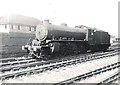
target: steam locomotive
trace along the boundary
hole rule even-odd
[[[80,53],[90,51],[94,52],[97,51],[103,51],[107,50],[107,49],[110,45],[110,35],[108,33],[101,30],[95,29],[97,28],[91,28],[86,26],[80,25],[82,26],[69,27],[64,23],[60,25],[54,25],[49,22],[49,20],[45,20],[45,21],[37,26],[36,31],[36,38],[30,43],[26,45],[22,46],[23,51],[24,50],[28,50],[26,51],[35,58],[39,58],[50,57],[53,55],[59,54],[64,55],[72,53]]]

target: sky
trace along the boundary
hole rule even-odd
[[[73,27],[77,25],[83,25],[91,27],[95,27],[101,30],[103,30],[109,32],[111,35],[118,36],[118,1],[120,0],[0,0],[0,15],[6,14],[8,13],[12,13],[24,15],[34,17],[40,20],[49,19],[51,23],[58,25],[59,25],[62,23],[67,23],[68,26]]]

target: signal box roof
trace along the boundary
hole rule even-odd
[[[12,24],[23,25],[36,26],[39,24],[40,24],[41,21],[35,18],[22,15],[14,14],[9,14],[1,16],[0,17],[0,24]]]

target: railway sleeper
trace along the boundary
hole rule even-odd
[[[15,71],[20,70],[20,68],[18,66],[17,68],[13,68],[10,70]]]

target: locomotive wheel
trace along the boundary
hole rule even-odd
[[[54,42],[53,44],[52,42],[52,47],[50,47],[50,53],[58,52],[59,51],[60,43],[56,42]]]
[[[29,56],[33,58],[34,59],[36,59],[36,57],[33,53],[29,53]]]
[[[42,59],[42,55],[41,52],[38,51],[36,52],[33,51],[28,54],[34,59]]]
[[[27,48],[27,53],[31,53],[30,52]]]
[[[45,48],[41,48],[41,53],[40,51],[39,56],[41,56],[41,58],[46,60],[50,58],[51,52],[50,47],[43,47]]]

